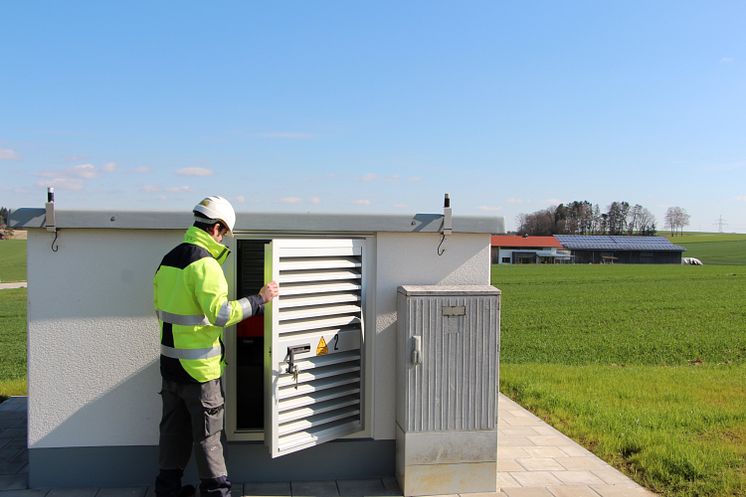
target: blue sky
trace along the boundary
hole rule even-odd
[[[661,229],[666,207],[681,206],[691,214],[691,230],[714,231],[721,215],[727,231],[746,232],[746,2],[587,1],[581,2],[296,1],[290,2],[30,2],[18,0],[0,3],[0,205],[15,207],[42,206],[48,184],[56,187],[58,209],[188,210],[205,194],[222,194],[241,212],[438,213],[444,192],[450,192],[455,215],[503,216],[508,229],[516,228],[516,216],[562,202],[585,199],[604,208],[613,201],[640,203],[655,214]]]

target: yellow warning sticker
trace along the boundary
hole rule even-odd
[[[318,343],[316,350],[316,354],[317,356],[321,355],[325,355],[329,352],[327,344],[324,338],[325,337],[321,337]]]

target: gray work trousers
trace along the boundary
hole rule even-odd
[[[200,480],[212,479],[227,476],[221,440],[224,416],[224,399],[220,379],[204,383],[181,383],[163,379],[161,393],[163,406],[162,419],[160,423],[159,456],[159,465],[161,470],[185,469],[194,447],[195,456]]]

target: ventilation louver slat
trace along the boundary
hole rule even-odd
[[[278,281],[281,294],[265,309],[265,344],[271,357],[265,391],[270,393],[265,440],[273,457],[281,456],[362,430],[363,318],[363,241],[350,239],[290,240],[272,240],[267,251],[266,278]]]

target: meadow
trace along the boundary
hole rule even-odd
[[[0,349],[2,353],[0,357],[0,402],[11,395],[26,395],[26,323],[27,289],[12,289],[10,290],[0,290]]]
[[[27,390],[26,383],[26,308],[27,304],[26,289],[15,289],[13,290],[0,290],[0,352],[0,402],[11,395],[25,395]],[[26,239],[22,240],[0,240],[0,282],[26,281]]]
[[[746,496],[746,304],[746,266],[615,265],[517,266],[493,266],[492,283],[502,290],[501,390],[645,486],[665,496]]]
[[[0,240],[0,282],[5,282],[22,281],[26,280],[26,240]]]
[[[687,249],[683,256],[700,258],[705,264],[728,265],[739,265],[746,264],[746,234],[702,233],[686,233],[682,236],[673,236],[661,233],[674,243],[682,246]]]

